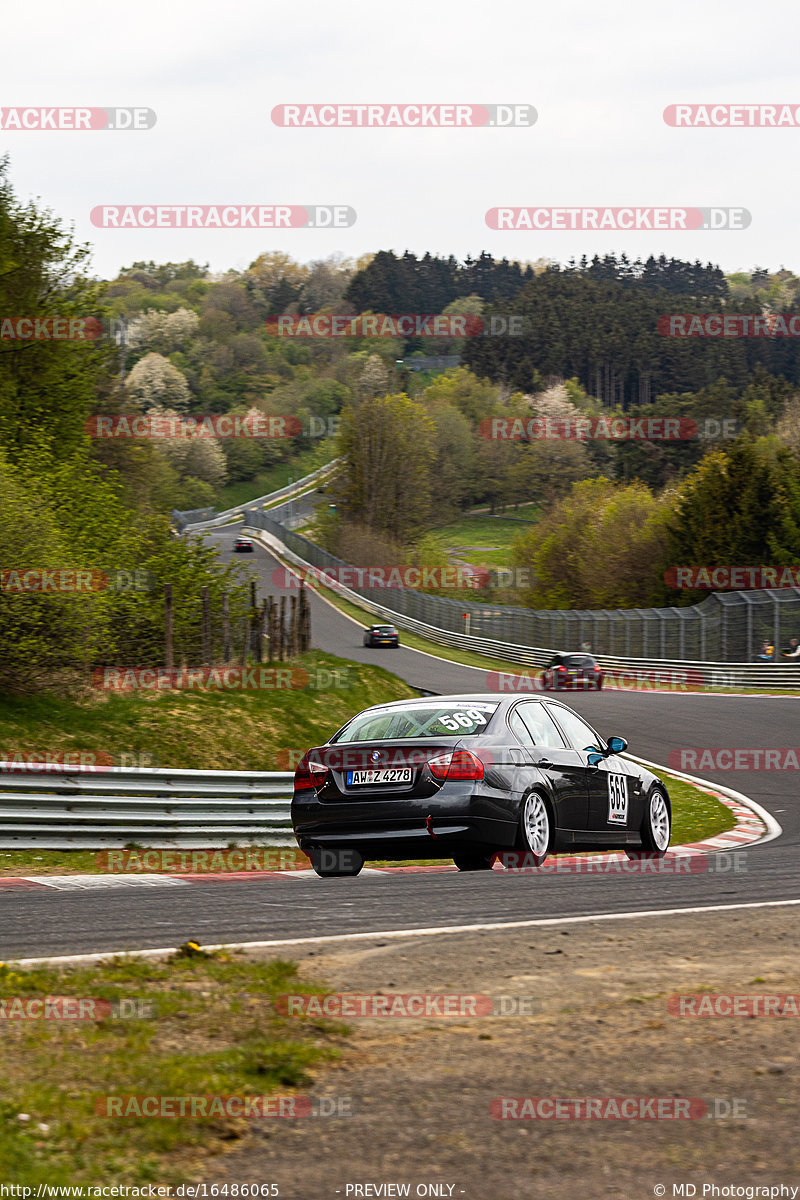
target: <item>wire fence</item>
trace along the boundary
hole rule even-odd
[[[800,641],[800,588],[715,592],[692,607],[641,608],[628,610],[537,610],[454,599],[403,588],[353,586],[349,590],[397,614],[446,631],[521,645],[645,660],[728,663],[773,662],[792,663],[783,656],[794,637]],[[322,570],[351,566],[257,508],[244,511],[246,526],[266,531],[304,561]],[[795,661],[800,673],[800,655]]]

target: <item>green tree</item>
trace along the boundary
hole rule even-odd
[[[29,446],[44,434],[68,454],[83,436],[84,422],[91,412],[96,389],[111,361],[110,343],[102,339],[28,338],[15,337],[10,327],[0,329],[0,441],[13,461],[23,458]],[[85,274],[89,252],[88,246],[76,244],[51,212],[17,201],[8,178],[8,158],[0,158],[0,318],[92,320],[95,328],[86,325],[87,332],[99,332],[102,314],[97,285],[89,282]]]
[[[678,566],[776,566],[795,565],[800,558],[800,461],[790,449],[781,445],[775,436],[752,440],[742,436],[727,451],[717,450],[710,452],[683,484],[670,527],[669,554],[671,564]],[[681,591],[674,596],[672,603],[693,604],[706,593]]]
[[[673,496],[654,497],[646,486],[638,482],[626,486],[602,478],[575,482],[568,496],[557,502],[538,524],[516,541],[512,552],[516,565],[530,569],[532,584],[524,602],[534,608],[580,608],[585,609],[630,607],[651,604],[666,565],[668,534],[667,527]]]
[[[436,524],[443,524],[455,517],[479,489],[476,479],[476,467],[474,443],[469,421],[459,410],[448,404],[440,404],[430,410],[430,415],[435,431],[435,453],[431,474],[431,503],[432,517]]]
[[[430,474],[435,452],[435,425],[422,406],[402,394],[365,399],[356,410],[348,405],[343,411],[340,435],[340,451],[344,464],[337,490],[339,502],[347,518],[389,535],[401,542],[406,542],[427,526],[430,518],[431,486]]]

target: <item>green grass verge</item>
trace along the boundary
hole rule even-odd
[[[732,811],[713,797],[684,781],[677,779],[665,772],[653,771],[665,783],[671,800],[673,820],[671,838],[671,845],[691,843],[715,836],[735,827],[736,821]],[[713,788],[713,783],[709,783],[709,787]]]
[[[401,645],[414,649],[421,650],[434,656],[464,665],[480,667],[488,671],[494,669],[517,674],[523,673],[527,670],[538,673],[536,668],[525,668],[502,659],[444,646],[409,631],[400,629]],[[381,619],[343,598],[329,589],[320,587],[315,589],[341,611],[365,627],[377,622]]]
[[[539,509],[528,509],[519,520],[467,514],[446,526],[434,529],[428,535],[428,539],[441,548],[453,551],[456,557],[464,559],[477,566],[510,567],[512,541],[529,528],[521,521],[529,519],[532,524]],[[460,547],[483,547],[487,548],[461,552]]]
[[[0,1100],[0,1178],[26,1184],[177,1184],[201,1176],[210,1159],[251,1135],[253,1118],[223,1116],[208,1118],[115,1118],[97,1114],[95,1105],[108,1096],[284,1096],[309,1094],[317,1069],[338,1055],[345,1027],[314,1019],[282,1018],[273,1008],[278,993],[296,991],[322,993],[323,989],[297,980],[295,964],[283,961],[248,962],[231,955],[197,956],[191,954],[160,963],[121,959],[95,966],[18,970],[0,965],[0,990],[7,1007],[15,1000],[60,996],[134,1002],[126,1007],[153,1015],[76,1020],[4,1019],[0,1055],[3,1084]]]
[[[332,439],[325,442],[323,450],[316,446],[287,461],[279,463],[258,473],[251,479],[230,484],[217,491],[216,507],[221,511],[241,504],[245,504],[252,499],[286,487],[290,482],[299,480],[336,457],[336,448]]]
[[[278,751],[312,745],[324,740],[353,715],[368,705],[417,695],[413,689],[382,666],[359,664],[317,650],[281,666],[303,668],[316,688],[193,692],[178,690],[124,693],[89,691],[76,701],[50,695],[25,697],[0,696],[0,759],[34,760],[59,754],[110,756],[115,765],[164,766],[185,769],[285,770]]]

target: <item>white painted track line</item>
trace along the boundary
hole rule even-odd
[[[216,951],[272,949],[293,946],[320,945],[359,941],[395,939],[518,929],[590,923],[594,921],[607,921],[670,917],[705,913],[795,906],[800,905],[800,899],[749,902],[657,910],[592,914],[558,918],[542,918],[518,921],[392,930],[383,930],[311,937],[237,943],[208,944],[200,947],[207,951]],[[175,953],[179,947],[161,947],[127,951],[123,950],[77,955],[9,960],[9,965],[21,966],[63,965],[99,962],[117,957],[128,958],[157,958]]]

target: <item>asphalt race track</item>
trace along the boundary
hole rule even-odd
[[[11,891],[0,893],[0,959],[175,946],[192,937],[203,943],[259,941],[567,917],[800,899],[800,813],[796,773],[789,771],[695,773],[752,797],[775,817],[784,831],[780,837],[748,851],[738,851],[740,870],[730,870],[731,855],[709,856],[709,871],[683,876],[608,876],[465,874],[362,875],[356,879],[322,880],[299,873],[271,879],[129,888],[124,886],[75,892]],[[665,765],[670,751],[682,747],[784,748],[795,745],[800,716],[800,698],[605,691],[565,698],[606,736],[616,732],[628,738],[630,752]],[[380,663],[418,688],[437,693],[486,690],[486,673],[406,649],[379,651],[362,647],[362,629],[319,597],[311,595],[313,645],[354,661]],[[261,594],[279,594],[272,575],[279,563],[259,545],[253,555],[235,557],[259,573]],[[228,560],[238,527],[210,534]]]

